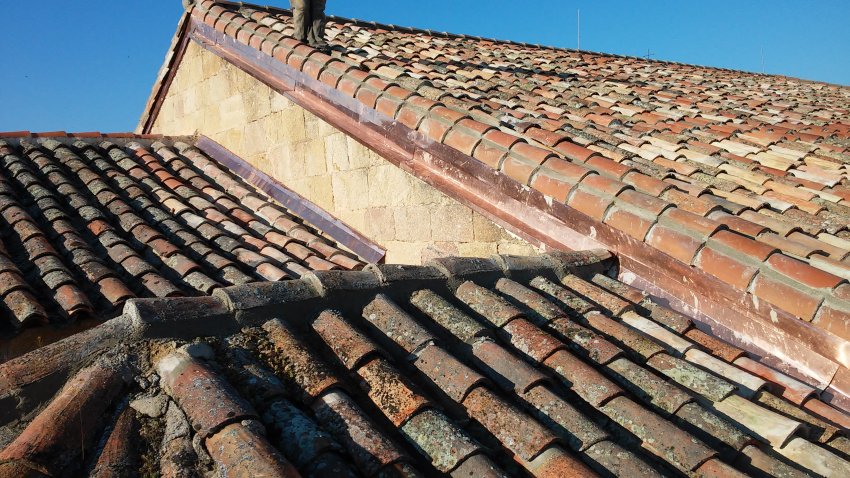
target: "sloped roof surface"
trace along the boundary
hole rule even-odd
[[[610,278],[611,256],[601,251],[529,258],[441,259],[427,266],[370,266],[364,271],[314,272],[299,280],[238,286],[216,290],[214,297],[137,300],[129,303],[124,316],[0,366],[0,403],[10,405],[0,413],[0,470],[22,476],[56,476],[93,469],[95,477],[134,470],[180,477],[215,468],[222,476],[566,476],[782,476],[846,476],[850,471],[846,433],[850,416],[818,399],[818,391],[769,368],[742,351],[696,329],[690,319],[656,303],[640,291]],[[69,379],[51,399],[46,391],[62,376]]]
[[[0,139],[0,300],[0,328],[8,334],[24,326],[49,322],[61,324],[91,316],[101,320],[114,316],[127,299],[135,297],[166,297],[209,294],[217,287],[260,281],[273,281],[298,277],[312,269],[357,269],[363,265],[301,220],[191,145],[191,139],[147,138],[93,134],[40,137],[15,132]]]
[[[514,43],[339,19],[330,21],[327,32],[333,49],[328,55],[293,40],[289,11],[224,2],[201,1],[192,8],[194,18],[355,99],[406,126],[488,164],[508,176],[730,284],[841,337],[850,339],[850,184],[847,177],[850,160],[850,88],[789,78]]]

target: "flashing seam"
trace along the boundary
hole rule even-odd
[[[386,250],[329,213],[319,206],[286,187],[278,181],[259,170],[218,143],[208,137],[201,135],[194,144],[197,148],[241,178],[277,201],[293,213],[329,236],[339,244],[351,250],[367,262],[374,263],[380,262],[385,258]]]

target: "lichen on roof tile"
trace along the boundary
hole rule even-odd
[[[291,476],[331,473],[336,477],[393,473],[408,476],[460,476],[470,472],[500,476],[666,476],[707,474],[773,476],[841,475],[850,470],[844,438],[850,415],[812,395],[781,394],[783,387],[802,387],[753,356],[727,353],[711,341],[696,341],[682,357],[643,327],[631,328],[628,315],[654,321],[644,294],[612,278],[594,281],[623,294],[619,315],[558,299],[567,291],[582,290],[590,301],[614,302],[586,279],[595,276],[594,265],[577,253],[552,255],[537,264],[575,260],[566,276],[563,262],[536,271],[551,278],[518,279],[532,259],[500,258],[501,272],[475,266],[482,261],[457,258],[428,288],[415,293],[416,273],[390,282],[364,280],[360,271],[340,272],[322,283],[321,275],[292,281],[325,294],[270,294],[214,306],[212,302],[262,288],[263,283],[224,287],[212,298],[131,299],[127,314],[83,332],[87,339],[67,338],[0,365],[0,403],[10,405],[0,412],[0,444],[3,470],[29,470],[53,475],[120,468],[120,463],[144,463],[150,472],[206,473],[213,470]],[[594,348],[609,349],[606,329],[594,317],[602,316],[660,345],[652,355],[593,353]],[[97,413],[101,420],[79,422],[57,412],[68,407]],[[750,369],[765,385],[750,391],[740,385]],[[559,324],[576,319],[593,341]],[[449,283],[462,284],[464,292],[452,295]],[[688,342],[692,334],[664,329]],[[635,342],[622,341],[623,352],[631,352]],[[368,267],[365,273],[381,274],[379,267]]]
[[[82,328],[117,315],[125,301],[134,297],[162,297],[208,295],[217,288],[259,281],[293,279],[312,269],[360,268],[363,264],[315,229],[195,147],[182,138],[152,140],[85,136],[58,138],[5,137],[0,143],[0,270],[3,278],[0,296],[6,305],[0,313],[0,325],[4,336],[49,323],[52,327],[44,337],[64,335],[57,327],[76,321]]]
[[[287,71],[321,82],[325,71],[339,72],[337,91],[435,142],[449,146],[615,230],[620,231],[728,285],[809,322],[821,312],[823,296],[832,297],[834,286],[850,279],[840,260],[848,255],[848,168],[850,160],[850,123],[847,119],[850,88],[784,77],[492,40],[332,17],[327,25],[330,52],[318,52],[289,38],[293,31],[289,10],[207,1],[197,2],[190,15],[218,32],[250,47],[257,36],[272,47],[272,59],[285,60]],[[746,253],[746,244],[721,252],[710,246],[727,227],[759,245],[780,250],[778,257],[799,259],[786,285],[760,276],[759,269],[774,270],[773,263],[742,264],[736,252]],[[819,324],[829,333],[848,340],[848,332],[831,321]],[[847,303],[824,312],[848,322]],[[824,276],[814,292],[809,289],[812,269]],[[581,176],[564,172],[567,166],[580,166]],[[784,294],[770,293],[774,286],[783,288]]]

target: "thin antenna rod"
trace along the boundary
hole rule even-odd
[[[762,45],[761,50],[761,73],[764,74],[765,72],[764,53],[764,49]]]
[[[581,26],[580,13],[580,9],[577,9],[577,50],[581,51]]]

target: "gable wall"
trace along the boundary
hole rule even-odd
[[[226,61],[190,42],[151,132],[175,135],[200,133],[212,138],[254,166],[323,208],[387,249],[386,262],[416,264],[432,257],[447,255],[485,256],[496,254],[533,254],[535,248],[496,225],[488,219],[386,161],[372,151]]]

